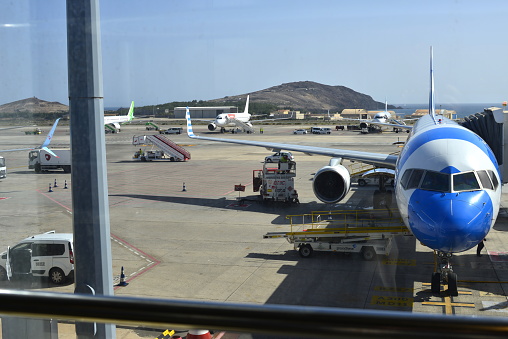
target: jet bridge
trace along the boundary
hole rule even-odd
[[[315,250],[349,253],[360,253],[365,260],[372,260],[378,255],[388,255],[391,249],[393,236],[398,235],[412,235],[399,216],[393,216],[387,209],[381,210],[323,211],[313,212],[309,214],[295,215],[285,217],[290,220],[290,232],[270,232],[264,235],[264,239],[284,238],[293,245],[302,257],[310,257]]]
[[[500,165],[503,183],[508,182],[508,152],[505,151],[505,148],[508,143],[508,133],[505,132],[506,126],[508,126],[508,111],[495,107],[488,108],[485,108],[483,112],[475,114],[465,117],[463,122],[459,123],[463,126],[467,128],[479,135],[489,146],[493,152],[499,165]]]

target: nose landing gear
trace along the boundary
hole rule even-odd
[[[448,285],[448,292],[450,296],[458,296],[457,283],[457,274],[453,272],[453,270],[450,261],[451,261],[452,253],[437,252],[437,258],[435,259],[439,260],[437,267],[437,271],[433,273],[431,283],[431,290],[433,294],[440,294],[440,289],[441,283]]]

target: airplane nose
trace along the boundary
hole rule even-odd
[[[410,200],[408,213],[410,226],[416,238],[425,245],[433,249],[446,252],[462,252],[474,247],[478,242],[484,239],[490,228],[493,215],[493,204],[488,194],[484,191],[478,191],[454,193],[445,193],[420,190],[415,190]]]

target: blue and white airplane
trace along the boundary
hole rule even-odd
[[[4,149],[0,150],[0,152],[5,152],[20,151],[38,149],[43,149],[45,150],[54,156],[59,157],[51,151],[48,147],[52,139],[54,133],[59,122],[60,118],[57,118],[54,123],[51,129],[48,133],[45,140],[44,141],[40,146],[36,147],[28,148],[8,149]]]
[[[326,203],[335,203],[341,201],[350,189],[350,172],[341,164],[344,159],[366,163],[395,170],[395,197],[399,211],[405,224],[420,242],[436,252],[442,262],[432,277],[432,292],[439,293],[441,283],[447,283],[450,295],[457,295],[457,275],[453,272],[450,262],[452,254],[469,250],[481,242],[486,236],[495,222],[500,208],[501,190],[501,176],[499,166],[491,149],[477,134],[444,117],[435,113],[434,96],[433,59],[431,47],[430,76],[429,114],[421,117],[413,127],[399,156],[319,147],[196,136],[193,132],[189,111],[187,109],[187,134],[191,138],[263,147],[274,151],[287,150],[332,157],[328,165],[317,171],[313,180],[313,187],[316,197]]]

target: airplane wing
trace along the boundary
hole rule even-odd
[[[16,129],[19,128],[28,127],[26,126],[11,126],[13,127],[8,127],[0,128],[0,130]]]
[[[250,120],[250,122],[260,122],[267,121],[282,120],[293,119],[293,115],[292,113],[290,117],[278,118],[272,118],[262,119],[254,120]]]
[[[393,155],[346,150],[330,148],[317,147],[301,145],[267,142],[233,139],[207,137],[194,135],[189,111],[188,107],[186,111],[187,129],[187,133],[190,138],[205,140],[238,144],[263,147],[273,151],[287,150],[301,152],[311,155],[313,154],[345,159],[362,162],[373,165],[394,168],[397,160],[397,156]]]
[[[50,143],[55,130],[57,126],[60,119],[59,117],[54,123],[54,124],[47,136],[44,142],[38,147],[24,148],[16,149],[12,149],[0,150],[0,152],[4,152],[21,151],[37,149],[44,149],[54,156],[58,157],[48,148],[47,147]]]

